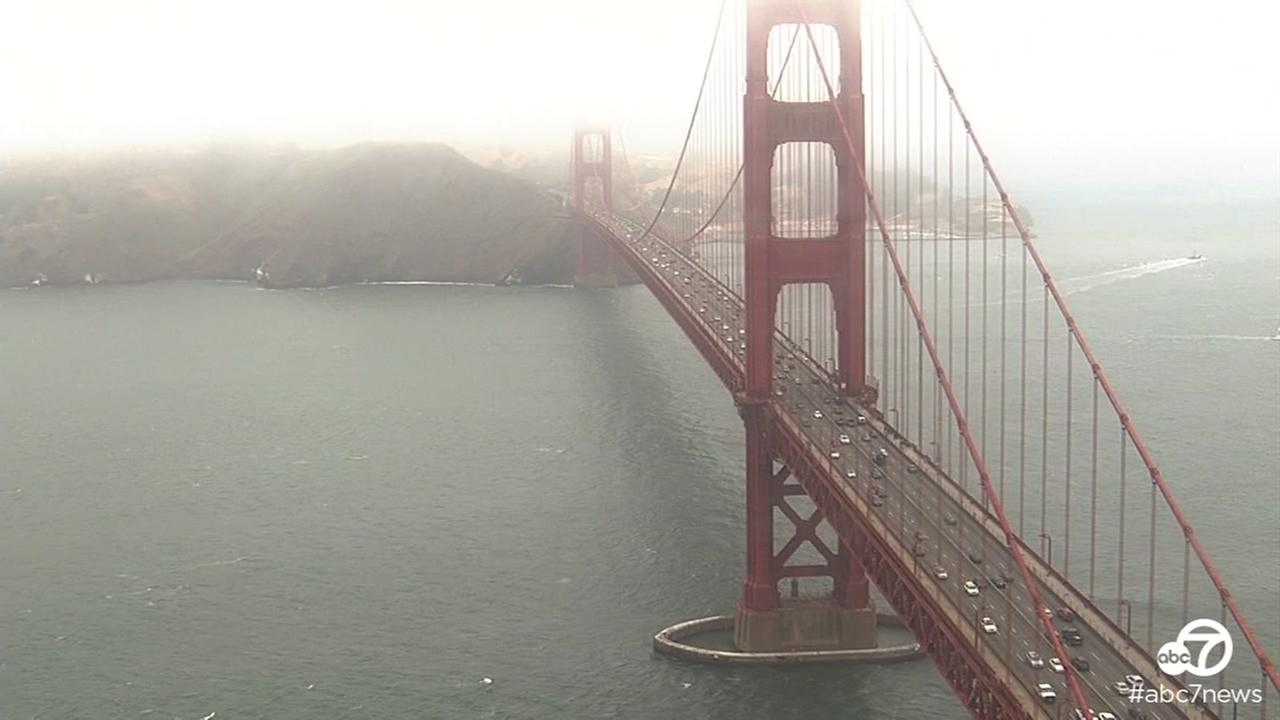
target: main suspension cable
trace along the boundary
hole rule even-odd
[[[675,184],[686,157],[706,88],[717,46],[719,42],[720,30],[728,0],[721,0],[712,39],[697,95],[677,162],[671,178],[658,209],[644,232],[637,242],[642,241],[650,235],[664,211],[669,200]]]

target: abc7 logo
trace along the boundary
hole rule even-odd
[[[1176,640],[1163,645],[1157,655],[1157,661],[1162,671],[1171,676],[1181,675],[1185,672],[1200,677],[1210,677],[1218,674],[1226,667],[1232,657],[1233,647],[1231,636],[1225,627],[1218,622],[1210,619],[1197,619],[1187,624],[1179,633]],[[1221,658],[1211,666],[1208,665],[1212,652],[1220,646],[1223,648]],[[1194,661],[1187,643],[1204,643]]]

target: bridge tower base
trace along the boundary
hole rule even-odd
[[[806,516],[792,504],[792,498],[805,497],[805,490],[793,480],[790,469],[772,453],[766,405],[742,398],[740,408],[746,430],[747,463],[747,572],[735,620],[735,646],[741,652],[772,652],[864,649],[878,647],[876,610],[869,594],[869,580],[856,554],[837,540],[835,550],[818,534],[824,518],[816,506]],[[831,592],[825,595],[800,597],[795,590],[801,578],[831,578]],[[792,533],[780,549],[775,547],[775,514],[785,517],[792,526]],[[807,545],[821,562],[797,564],[797,551]],[[779,582],[791,582],[792,591],[785,600],[779,593]]]
[[[778,609],[767,611],[753,611],[740,607],[736,614],[734,630],[735,647],[742,652],[776,652],[834,650],[858,650],[878,647],[878,628],[876,611],[872,608],[842,608],[836,603],[819,600],[805,600],[792,603],[782,603]]]

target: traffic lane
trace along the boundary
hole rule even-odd
[[[919,492],[920,483],[909,482],[913,474],[899,475],[890,469],[887,487],[891,494],[884,510],[888,516],[901,518],[905,531],[901,538],[902,543],[915,545],[919,537],[915,533],[928,528],[934,535],[925,534],[924,548],[926,569],[946,590],[956,594],[974,619],[973,628],[976,637],[1006,655],[1007,661],[1030,692],[1041,682],[1048,682],[1064,695],[1070,692],[1065,676],[1048,669],[1032,668],[1025,659],[1027,651],[1034,650],[1046,658],[1053,657],[1052,647],[1043,637],[1038,619],[1022,610],[1030,605],[1030,599],[1015,582],[1003,590],[991,585],[979,591],[979,595],[959,597],[965,580],[975,580],[1008,571],[999,567],[995,573],[972,562],[967,556],[971,549],[961,547],[947,529],[915,501],[924,494]],[[1112,710],[1113,697],[1091,676],[1082,673],[1082,683],[1087,690],[1091,708],[1097,711]],[[999,629],[993,636],[979,631],[979,619],[990,616]],[[948,571],[948,580],[939,580],[928,565],[935,563]],[[864,468],[865,455],[858,460]]]
[[[819,409],[825,405],[814,393],[822,394],[821,380],[809,372],[805,372],[807,382],[802,393],[792,393],[793,412],[800,416],[801,423],[806,429],[817,430],[821,437],[815,438],[821,448],[837,445],[837,434],[842,428],[835,423],[834,413],[813,419],[821,421],[815,426],[808,416],[810,408]],[[734,324],[740,319],[737,307],[722,293],[717,293],[713,296],[706,284],[698,283],[702,286],[698,293],[698,298],[703,307],[699,309],[700,313],[707,314],[704,307],[709,306],[719,313],[709,318],[712,323],[718,324],[713,328],[717,333],[724,332],[729,334],[724,339],[732,343],[735,333],[742,334],[743,328]],[[891,505],[883,510],[887,516],[898,516],[904,529],[902,541],[911,540],[906,535],[908,513],[904,501],[910,495],[915,494],[914,502],[922,501],[924,495],[919,483],[907,483],[899,480],[900,475],[887,467],[883,485],[887,492],[892,491]],[[1012,656],[1010,648],[1015,633],[1039,637],[1034,628],[1038,626],[1038,621],[1021,618],[1028,624],[1025,631],[1010,619],[1019,615],[1010,597],[997,593],[995,597],[1003,602],[1007,641],[1003,652],[1009,655],[1006,659],[1014,670],[1016,675],[1026,675],[1028,667]],[[980,613],[998,611],[984,600],[964,595],[960,603],[973,611],[975,619],[975,634],[977,634],[977,619]],[[956,563],[966,562],[969,550],[953,543]],[[664,269],[674,277],[680,277],[679,263],[667,262]],[[946,537],[949,541],[960,540],[951,538],[945,527],[934,525],[935,537]],[[975,564],[967,575],[975,579],[984,575]],[[1030,691],[1038,677],[1033,676],[1022,679]],[[959,564],[951,564],[961,578],[966,575]],[[869,460],[864,456],[860,463],[865,474]],[[725,317],[732,312],[734,323],[725,323]],[[788,355],[782,352],[777,359],[786,363]],[[940,542],[935,544],[940,559],[943,554]],[[953,592],[960,592],[960,578],[958,578]],[[981,538],[988,533],[975,531],[974,536]],[[806,366],[795,357],[797,361],[795,369]],[[986,639],[990,643],[999,642],[994,636]],[[906,462],[901,458],[895,458],[897,465]],[[1030,648],[1030,643],[1023,638],[1022,644]],[[894,510],[893,503],[901,507],[901,511]],[[808,400],[807,405],[799,401],[802,397]],[[905,489],[915,485],[914,493]],[[921,509],[917,508],[916,514],[925,515]],[[939,506],[935,494],[934,507]],[[918,528],[918,522],[911,525]],[[963,526],[958,531],[963,532]]]
[[[735,331],[740,336],[745,328],[731,324],[723,324],[726,315],[732,313],[735,321],[740,320],[740,306],[722,293],[717,293],[713,296],[708,283],[697,283],[700,289],[698,294],[700,301],[713,307],[722,312],[720,316],[712,319],[712,322],[723,323],[715,328],[718,332],[733,331],[725,340],[733,343]],[[1008,622],[1007,632],[1012,636],[1018,634],[1040,638],[1041,632],[1038,620],[1028,616],[1020,611],[1017,604],[1014,600],[1016,596],[1013,592],[996,592],[996,596],[1004,600],[1006,615],[1019,618],[1026,625],[1025,629],[1018,623]],[[922,502],[925,495],[919,488],[920,483],[898,483],[896,473],[884,473],[886,477],[891,478],[884,486],[887,493],[891,487],[895,494],[892,499],[902,508],[901,514],[891,507],[887,509],[886,514],[891,516],[895,515],[899,516],[905,530],[907,519],[907,512],[903,502],[912,492],[902,489],[916,484],[917,488],[914,493],[916,501]],[[825,431],[820,439],[825,441],[819,445],[826,446],[833,440],[832,435],[840,428],[833,423],[823,423],[818,426]],[[979,542],[985,544],[990,536],[975,521],[972,536],[979,538]],[[673,278],[679,278],[681,274],[679,268],[683,267],[679,263],[668,261],[666,269]],[[1088,688],[1101,696],[1096,698],[1102,703],[1102,707],[1094,706],[1095,710],[1108,707],[1111,699],[1106,697],[1095,687]],[[967,513],[961,508],[957,507],[961,524],[957,528],[957,534],[963,535],[965,519],[970,519]],[[947,537],[951,535],[945,530],[945,526],[934,526],[936,534],[940,537]],[[941,504],[937,496],[941,494],[936,488],[934,492],[929,494],[934,496],[935,513]],[[969,606],[978,612],[982,612],[982,608],[987,606],[975,600]],[[1009,657],[1007,661],[1013,663],[1015,668],[1030,667],[1022,665],[1018,658]],[[954,547],[960,558],[965,558],[968,551],[958,545]],[[1061,599],[1054,596],[1046,588],[1044,597],[1055,597],[1055,605],[1061,605]],[[1092,679],[1081,673],[1082,682],[1088,686],[1093,686]],[[944,555],[940,543],[935,543],[935,548],[940,558]],[[1090,652],[1103,666],[1107,665],[1096,652]],[[808,371],[807,365],[802,362],[797,362],[797,370],[803,368]],[[895,459],[899,465],[907,461],[899,454]],[[1024,646],[1030,647],[1030,643],[1024,637],[1020,640]],[[1007,566],[1001,566],[1000,571],[1007,574],[1008,570]],[[972,574],[978,578],[985,574],[979,571]],[[985,556],[987,548],[983,547],[980,552]],[[1051,646],[1046,643],[1048,652],[1052,653]],[[1068,662],[1070,658],[1064,658],[1063,662]],[[690,276],[686,274],[684,279],[688,280]],[[890,442],[885,446],[891,446],[895,444]],[[821,388],[821,380],[816,386]],[[693,269],[685,267],[686,272]],[[811,371],[804,374],[812,376]],[[1128,669],[1126,666],[1120,669]],[[832,418],[822,418],[828,420]],[[999,543],[1002,548],[1003,543]],[[1027,601],[1029,605],[1029,595]],[[949,497],[945,499],[950,501]]]
[[[985,615],[990,611],[1004,611],[1008,633],[1018,633],[1025,648],[1034,649],[1045,659],[1056,656],[1052,646],[1044,636],[1039,620],[1031,613],[1024,612],[1022,608],[1031,606],[1030,594],[1022,591],[1015,577],[1006,590],[993,589],[998,602],[993,606],[972,596],[965,596],[970,601],[968,606],[975,614],[975,623],[980,614]],[[1093,670],[1094,662],[1090,662],[1091,671],[1076,673],[1089,693],[1090,709],[1114,711],[1117,703],[1127,708],[1127,697],[1118,696],[1110,687],[1110,682],[1105,677],[1120,679],[1134,670],[1121,662],[1117,668],[1094,649],[1106,644],[1090,630],[1081,632],[1089,648],[1088,652],[1094,660],[1103,678],[1096,677]],[[956,546],[962,558],[960,565],[950,566],[963,574],[966,569],[970,574],[966,577],[957,578],[957,588],[967,579],[987,578],[993,572],[981,568],[969,558],[970,552],[983,559],[990,556],[990,550],[1008,552],[1004,543],[992,546],[994,539],[956,503],[954,507],[958,520],[954,527],[957,535],[962,536],[966,527],[971,527],[970,538],[977,538],[978,549],[972,542],[965,544],[962,537],[955,538],[961,544]],[[933,492],[925,493],[921,490],[922,482],[899,481],[899,478],[921,477],[921,475],[907,472],[906,467],[910,464],[902,454],[894,452],[886,463],[884,476],[890,480],[884,486],[895,491],[894,499],[901,502],[902,498],[932,496],[935,516],[941,504],[941,490],[935,488]],[[1032,668],[1021,656],[1007,658],[1014,668],[1034,671],[1036,682],[1045,682],[1044,673]],[[1042,596],[1051,607],[1063,607],[1062,600],[1041,583]],[[1049,679],[1050,683],[1066,693],[1070,691],[1065,675],[1047,671],[1057,677]],[[997,574],[1009,575],[1012,557],[1008,555],[1003,563],[993,563]],[[824,426],[825,433],[818,440],[828,440],[840,427],[832,424]],[[1072,661],[1069,655],[1059,659],[1063,664]],[[944,536],[951,537],[944,523],[942,532]],[[801,382],[800,387],[812,387],[812,382]],[[801,380],[809,380],[812,375],[810,370]],[[935,548],[941,557],[941,548],[935,542]],[[903,489],[915,486],[915,493]],[[889,506],[888,513],[893,516],[894,510]],[[886,448],[895,444],[887,441]],[[1107,659],[1116,657],[1107,653]],[[812,398],[811,393],[805,393],[806,397]],[[905,535],[902,540],[910,542]],[[933,524],[935,531],[940,526]]]
[[[915,530],[920,529],[919,520],[911,521],[912,516],[926,520],[938,539],[930,544],[940,564],[949,569],[948,574],[957,574],[951,592],[962,592],[963,580],[984,580],[990,576],[1009,575],[1008,565],[991,562],[984,568],[972,560],[969,556],[990,557],[986,543],[990,536],[975,526],[971,535],[985,546],[978,551],[960,537],[954,537],[946,524],[937,524],[938,493],[924,493],[921,488],[926,481],[920,474],[892,466],[908,464],[905,459],[891,454],[882,474],[889,482],[881,484],[892,494],[885,508],[886,515],[900,518],[907,531],[900,535],[904,545],[913,543]],[[1025,674],[1036,683],[1048,681],[1059,690],[1070,692],[1065,675],[1033,668],[1024,660],[1026,651],[1033,649],[1047,659],[1055,656],[1052,646],[1045,638],[1038,618],[1022,609],[1031,606],[1031,599],[1015,580],[1004,589],[989,585],[976,596],[965,595],[962,600],[973,614],[976,628],[980,617],[1001,616],[1005,631],[1004,648],[996,648],[1009,653],[1008,660],[1017,672]],[[1078,673],[1090,696],[1091,709],[1112,710],[1116,696],[1108,693],[1090,673]],[[831,436],[845,429],[833,423],[822,425],[820,440],[830,441]],[[929,514],[917,501],[928,496],[932,496],[934,512]],[[948,563],[942,538],[947,540],[955,555],[954,561]],[[1055,607],[1062,606],[1061,600],[1046,590],[1044,597]],[[1002,641],[999,632],[985,639],[996,646]],[[1012,648],[1015,635],[1023,649],[1016,651]],[[957,535],[962,534],[965,526],[959,522],[955,527]],[[865,461],[867,450],[857,447],[854,452],[861,452]],[[903,504],[904,500],[915,506],[914,511]],[[804,394],[812,405],[812,393]],[[1070,657],[1060,658],[1063,663],[1070,662]],[[1095,651],[1089,650],[1094,657],[1100,659]],[[911,482],[911,478],[919,478],[921,482]],[[895,510],[895,502],[902,510]]]
[[[895,521],[886,524],[891,528],[896,525],[904,530],[898,534],[904,547],[910,546],[912,539],[908,530],[918,528],[918,522],[909,521],[905,499],[912,495],[919,499],[926,496],[918,484],[899,481],[901,475],[888,466],[885,473],[877,472],[864,447],[839,442],[839,437],[849,429],[836,424],[836,419],[846,419],[821,397],[824,392],[829,392],[811,372],[803,372],[802,383],[787,385],[794,388],[782,396],[780,404],[790,410],[804,430],[819,447],[848,448],[842,456],[839,474],[847,478],[850,458],[856,458],[854,470],[864,483],[871,483],[868,477],[871,473],[882,474],[880,486],[892,494],[886,504],[872,509]],[[961,579],[982,577],[983,573],[975,566],[967,574],[962,563],[968,562],[967,553],[937,520],[938,513],[928,514],[917,507],[912,514],[929,518],[934,538],[945,538],[952,543],[953,561],[945,564],[950,566],[949,574],[958,577],[950,592],[961,593]],[[1009,618],[1018,617],[1008,598],[996,595],[997,605],[992,605],[981,599],[957,595],[957,607],[974,616],[976,622],[980,612],[988,611],[1003,615],[1006,619],[1006,647],[995,650],[1007,653],[1012,645],[1012,633],[1019,632]],[[780,370],[793,371],[805,366],[801,360],[783,350],[775,355],[774,372],[775,379],[787,378]],[[1028,673],[1029,668],[1010,656],[1005,660],[1030,693],[1034,694],[1035,676]],[[1027,629],[1020,633],[1028,637],[1036,636],[1033,622],[1027,622]],[[940,559],[945,554],[938,542],[934,545]],[[739,329],[730,325],[719,327],[721,331]],[[986,638],[987,643],[998,642],[999,637]],[[715,300],[722,303],[728,299],[718,295]],[[811,413],[817,409],[822,415],[814,417]],[[866,485],[868,492],[875,483]],[[939,505],[935,497],[933,506]]]
[[[896,520],[887,526],[901,525],[900,540],[905,546],[914,544],[913,531],[921,529],[920,519],[927,519],[935,538],[945,538],[952,546],[954,559],[948,563],[944,546],[940,540],[931,544],[940,565],[950,568],[948,575],[957,574],[950,592],[961,593],[964,580],[986,581],[989,576],[1010,576],[1009,563],[992,563],[985,569],[970,559],[971,554],[981,558],[989,557],[989,534],[975,524],[970,535],[982,547],[977,549],[936,521],[940,504],[937,491],[927,493],[921,488],[926,480],[911,483],[911,478],[921,476],[893,465],[910,465],[903,456],[892,454],[886,463],[882,486],[890,495],[883,509],[885,515]],[[1031,691],[1037,683],[1047,681],[1065,694],[1070,693],[1065,675],[1032,667],[1025,659],[1026,651],[1034,650],[1046,659],[1055,657],[1052,646],[1043,635],[1039,619],[1022,609],[1031,605],[1030,594],[1022,592],[1016,580],[1004,589],[989,585],[979,596],[965,595],[960,601],[974,616],[975,635],[981,640],[986,633],[978,634],[979,618],[991,616],[1005,630],[984,638],[997,651],[1006,653],[1006,660]],[[864,448],[840,442],[839,436],[848,434],[849,428],[839,425],[843,412],[837,414],[838,405],[819,398],[825,388],[813,382],[812,371],[799,374],[802,381],[782,404],[800,417],[802,425],[820,447],[831,447],[842,454],[840,471],[848,469],[850,455],[857,459],[855,471],[864,477],[869,459]],[[1093,710],[1113,710],[1114,695],[1109,695],[1091,673],[1079,673]],[[784,352],[775,359],[775,370],[795,371]],[[1054,607],[1061,606],[1061,600],[1045,589],[1045,596]],[[957,522],[954,533],[962,536],[967,523]],[[925,497],[932,497],[932,514],[924,510]],[[824,413],[811,419],[810,412],[815,409]],[[1072,661],[1069,656],[1059,659],[1063,664]],[[1090,652],[1105,667],[1095,650]]]
[[[1013,620],[1017,614],[1009,599],[1001,594],[970,596],[963,592],[962,584],[965,579],[983,577],[984,573],[970,560],[936,515],[927,513],[915,503],[913,496],[920,496],[919,484],[904,480],[916,475],[899,473],[887,462],[882,473],[865,446],[839,442],[839,435],[847,435],[847,428],[837,425],[832,410],[810,420],[809,413],[815,404],[826,405],[813,397],[811,384],[803,383],[804,390],[795,392],[782,403],[790,406],[793,412],[801,413],[820,446],[842,451],[837,471],[841,474],[853,464],[857,477],[848,483],[868,489],[877,485],[885,490],[886,496],[883,506],[872,509],[884,516],[890,529],[898,528],[899,541],[905,548],[919,545],[917,533],[926,522],[934,540],[925,542],[926,556],[933,555],[939,565],[948,568],[948,580],[939,580],[927,561],[923,571],[938,584],[965,618],[973,618],[964,629],[973,633],[977,642],[984,642],[999,656],[1003,656],[1007,665],[1032,697],[1037,696],[1035,686],[1046,679],[1015,657],[1015,636],[1024,646],[1031,647],[1027,638],[1036,637],[1033,623],[1025,622],[1025,629]],[[980,628],[980,620],[989,615],[997,626],[996,634],[988,634]],[[883,475],[878,483],[869,477],[869,471]],[[947,558],[945,542],[951,545],[951,558]],[[916,557],[917,571],[921,561]],[[1100,706],[1090,697],[1095,707]]]

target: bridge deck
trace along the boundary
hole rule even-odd
[[[1064,703],[1071,696],[1063,676],[1048,668],[1032,668],[1026,653],[1036,651],[1047,663],[1054,652],[1031,608],[1034,604],[1023,586],[995,517],[870,408],[858,407],[835,390],[825,372],[779,332],[774,361],[775,396],[769,406],[771,420],[806,456],[802,462],[813,470],[805,490],[838,502],[893,559],[898,579],[924,594],[949,625],[951,635],[966,637],[968,662],[982,662],[990,677],[1010,687],[1027,716],[1056,717],[1056,708],[1040,701],[1035,692],[1037,683],[1049,683]],[[741,299],[677,250],[652,234],[642,240],[644,229],[625,217],[601,211],[590,216],[609,242],[636,271],[690,337],[732,393],[739,393],[744,383],[745,326]],[[1176,688],[1177,684],[1160,674],[1153,659],[1024,544],[1043,599],[1055,608],[1069,608],[1075,618],[1057,625],[1077,627],[1085,641],[1075,650],[1091,669],[1079,673],[1094,712],[1109,711],[1121,718],[1156,716],[1144,705],[1132,705],[1111,686],[1131,674]],[[1177,706],[1177,717],[1214,718],[1203,706]],[[828,506],[823,510],[844,541],[850,540]],[[994,620],[999,630],[989,635],[979,627],[982,616]],[[883,466],[873,463],[872,454],[883,448],[889,455]],[[976,595],[965,591],[966,580],[982,584]],[[1173,717],[1173,707],[1161,706],[1159,717]],[[870,573],[884,592],[886,580]],[[1007,583],[1003,590],[991,582],[994,577]]]

